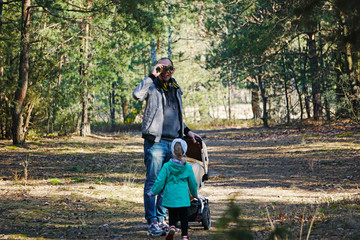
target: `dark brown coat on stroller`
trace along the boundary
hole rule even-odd
[[[209,176],[208,171],[208,166],[209,162],[207,148],[204,142],[200,138],[196,138],[196,143],[193,142],[192,139],[188,139],[184,139],[187,143],[188,149],[186,154],[188,158],[188,163],[192,166],[194,174],[198,184],[198,190],[204,185],[204,181],[208,180]],[[209,205],[209,201],[204,197],[198,194],[198,198],[194,198],[191,202],[191,206],[189,208],[189,221],[193,221],[201,222],[205,230],[209,230],[211,226],[211,218]]]

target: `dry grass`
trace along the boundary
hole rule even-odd
[[[309,129],[281,128],[267,130],[260,128],[239,128],[205,131],[200,132],[205,139],[209,149],[211,177],[200,193],[209,199],[213,223],[218,220],[226,208],[229,199],[233,199],[243,210],[243,218],[252,222],[252,232],[256,239],[266,239],[272,229],[270,225],[285,227],[294,234],[292,239],[306,238],[311,226],[310,239],[357,239],[360,235],[358,228],[360,221],[360,191],[358,186],[360,178],[359,170],[360,160],[360,136],[358,128],[343,128],[315,126]],[[10,141],[0,142],[0,227],[0,239],[146,239],[146,228],[143,216],[143,184],[145,175],[140,134],[135,133],[118,136],[69,137],[45,139],[27,143],[24,147],[12,147]],[[190,235],[192,239],[210,239],[216,229],[206,231],[197,223],[191,223]]]

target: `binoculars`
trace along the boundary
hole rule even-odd
[[[164,66],[160,67],[157,67],[156,70],[158,72],[165,72],[170,71],[171,73],[174,69],[174,67],[172,66]]]

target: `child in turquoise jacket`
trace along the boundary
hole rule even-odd
[[[180,221],[181,223],[182,239],[188,239],[188,207],[191,206],[189,192],[190,192],[192,196],[197,196],[197,184],[191,165],[189,165],[184,157],[187,150],[187,145],[185,141],[181,139],[174,139],[171,148],[173,157],[168,162],[164,164],[155,182],[149,195],[157,195],[164,187],[164,195],[162,205],[168,209],[169,213],[169,221],[170,229],[166,237],[166,240],[170,240],[174,239],[176,221]]]

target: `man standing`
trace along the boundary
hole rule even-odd
[[[160,236],[166,233],[168,226],[165,221],[166,215],[166,210],[162,205],[163,193],[158,194],[157,198],[147,194],[151,189],[164,163],[168,161],[171,157],[171,144],[173,139],[186,136],[190,137],[195,141],[195,137],[201,138],[199,135],[193,132],[187,127],[183,121],[182,90],[172,76],[175,70],[174,66],[171,60],[167,58],[161,58],[152,69],[151,74],[144,79],[133,91],[133,97],[137,100],[141,101],[146,100],[146,105],[143,117],[142,130],[142,136],[144,139],[144,161],[146,168],[146,177],[144,189],[144,198],[145,218],[149,226],[147,236]]]

